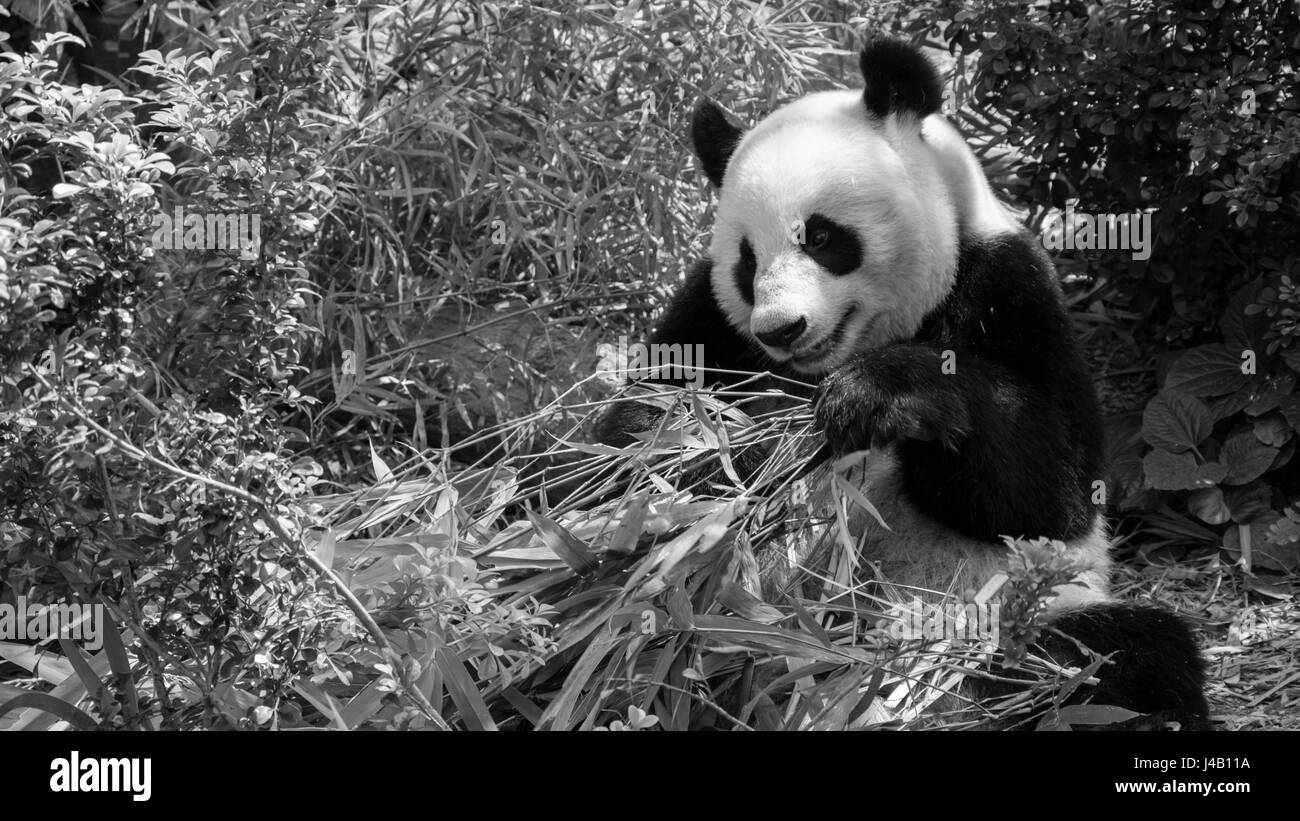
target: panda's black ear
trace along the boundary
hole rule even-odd
[[[892,114],[912,114],[919,119],[939,111],[942,103],[942,88],[938,71],[917,47],[899,39],[878,35],[867,42],[861,53],[860,66],[865,81],[864,102],[871,113],[882,118]]]
[[[743,134],[743,130],[731,122],[721,108],[706,98],[698,103],[693,113],[691,125],[691,136],[694,149],[706,176],[715,187],[721,188],[727,165]]]

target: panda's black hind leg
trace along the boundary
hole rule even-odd
[[[1097,672],[1098,685],[1079,694],[1091,704],[1116,706],[1178,722],[1184,730],[1209,729],[1209,709],[1204,694],[1204,663],[1189,624],[1182,618],[1162,608],[1136,604],[1103,603],[1065,612],[1051,619],[1050,627],[1069,638],[1054,634],[1044,637],[1040,644],[1057,660],[1080,666],[1090,661],[1075,642],[1081,643],[1097,654],[1109,655],[1112,661]]]

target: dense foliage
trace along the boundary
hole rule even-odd
[[[0,601],[102,603],[116,626],[102,654],[84,659],[67,643],[43,667],[21,647],[0,641],[0,658],[29,669],[104,726],[495,726],[505,709],[562,726],[654,727],[654,703],[669,726],[692,726],[707,709],[680,695],[716,671],[676,637],[641,665],[679,689],[596,698],[584,677],[557,690],[550,678],[586,651],[589,595],[555,591],[590,570],[586,549],[542,510],[529,520],[509,506],[526,498],[514,473],[474,473],[578,425],[598,389],[590,383],[599,341],[641,330],[701,248],[709,198],[683,140],[691,105],[708,94],[748,122],[808,90],[855,82],[854,38],[885,28],[951,47],[953,111],[990,163],[995,185],[1026,210],[1031,228],[1068,202],[1097,213],[1155,209],[1157,244],[1149,262],[1079,251],[1060,260],[1088,344],[1138,374],[1127,416],[1117,416],[1112,502],[1162,544],[1243,547],[1264,567],[1295,569],[1300,532],[1300,487],[1292,463],[1300,421],[1298,252],[1300,116],[1294,85],[1300,25],[1294,3],[1096,4],[1050,2],[766,4],[406,2],[402,0],[230,0],[215,7],[147,0],[126,27],[147,43],[132,71],[105,78],[71,62],[81,42],[57,17],[17,26],[0,70]],[[185,215],[242,215],[244,244],[188,242]],[[533,532],[567,562],[476,559]],[[717,516],[725,505],[680,522],[662,510],[641,511],[655,536]],[[644,647],[625,636],[615,647],[631,670]],[[695,583],[671,601],[713,594],[717,585]],[[21,726],[49,726],[51,714],[25,710]],[[613,680],[594,659],[581,675]],[[545,585],[509,574],[541,570]],[[855,670],[841,690],[871,678]]]

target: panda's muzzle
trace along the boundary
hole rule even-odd
[[[755,333],[756,338],[769,347],[780,349],[789,349],[805,331],[807,327],[807,321],[805,317],[799,317],[798,319],[780,327]]]
[[[839,347],[842,342],[849,323],[857,312],[859,306],[855,303],[850,305],[836,325],[820,339],[810,344],[797,346],[791,349],[791,362],[797,367],[809,367]]]

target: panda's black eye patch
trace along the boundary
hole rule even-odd
[[[739,258],[734,267],[734,276],[742,296],[748,304],[753,305],[754,301],[754,280],[756,272],[756,258],[751,245],[747,238],[741,241],[739,251]]]
[[[820,265],[835,275],[845,275],[860,267],[862,260],[862,245],[855,232],[820,214],[813,214],[804,221],[804,241],[801,247],[803,251]]]

